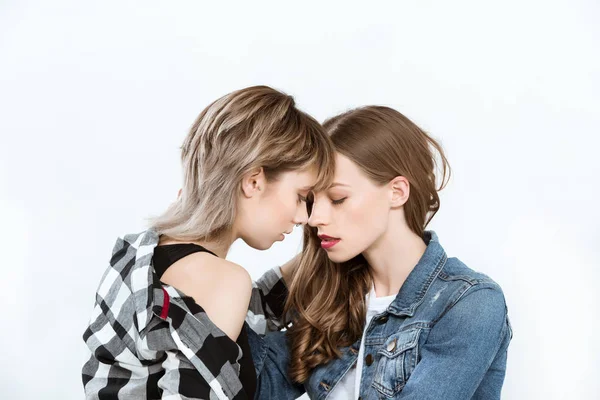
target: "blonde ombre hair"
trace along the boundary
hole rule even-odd
[[[278,175],[284,172],[314,168],[317,172],[316,190],[326,187],[332,179],[334,172],[334,153],[332,145],[321,125],[312,117],[296,108],[294,98],[267,86],[255,86],[239,90],[221,97],[203,110],[194,123],[182,146],[182,160],[184,179],[180,197],[167,211],[153,221],[152,226],[157,232],[178,240],[209,240],[218,239],[230,230],[235,218],[242,179],[245,174],[262,167],[268,182],[277,180]]]

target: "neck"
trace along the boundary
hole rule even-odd
[[[424,253],[427,247],[422,238],[409,229],[404,220],[404,216],[400,219],[391,221],[385,233],[372,245],[362,254],[367,261],[373,277],[376,296],[381,297],[393,295],[397,294],[408,276],[414,268]]]

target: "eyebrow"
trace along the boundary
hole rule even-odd
[[[339,182],[335,182],[330,186],[327,188],[330,189],[337,186],[350,187],[350,185],[344,184]],[[315,187],[316,186],[307,186],[300,188],[300,190],[313,191]]]
[[[337,182],[335,182],[329,187],[332,188],[336,186],[339,186],[350,187],[349,185]]]

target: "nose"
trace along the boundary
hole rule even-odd
[[[306,224],[308,221],[308,213],[307,208],[303,202],[299,207],[297,207],[296,213],[293,220],[293,223],[297,225],[300,224]]]
[[[328,222],[325,207],[321,204],[317,204],[320,203],[315,200],[312,206],[312,210],[309,218],[308,219],[308,224],[313,227],[316,227],[322,225],[326,225]]]

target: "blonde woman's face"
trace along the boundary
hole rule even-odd
[[[242,232],[241,237],[249,246],[261,250],[269,249],[275,242],[284,240],[286,234],[291,233],[296,224],[306,224],[308,217],[306,199],[316,182],[317,174],[315,170],[292,171],[281,173],[276,180],[269,182],[264,182],[259,194],[250,201],[246,201],[240,214],[242,221]]]
[[[374,245],[387,229],[390,211],[389,190],[386,186],[377,186],[364,174],[356,164],[343,155],[336,153],[336,164],[334,182],[328,190],[314,193],[314,200],[308,224],[317,228],[322,247],[327,253],[329,258],[335,262],[343,262],[349,260]]]

